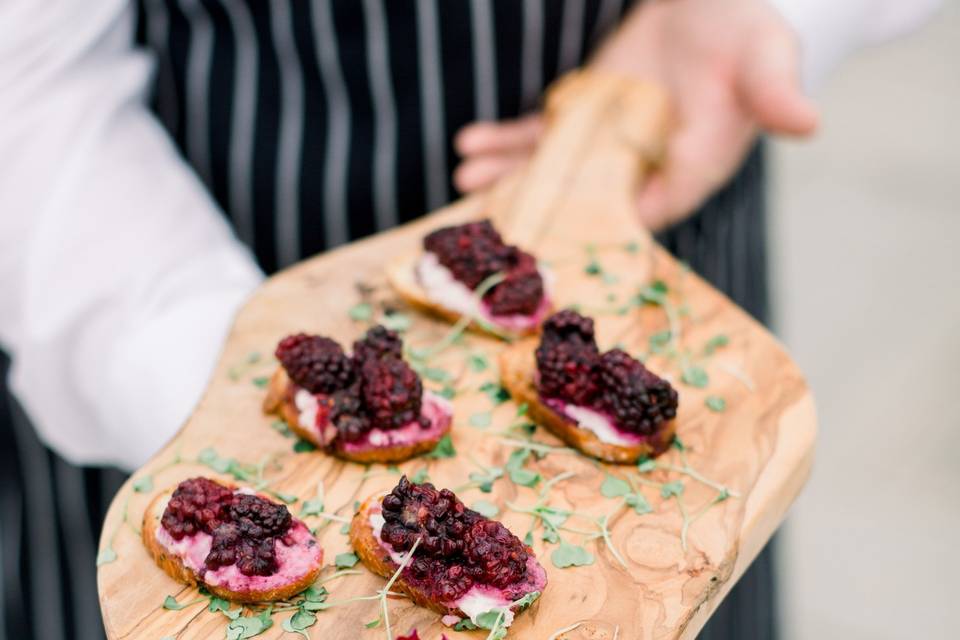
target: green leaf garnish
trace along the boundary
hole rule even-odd
[[[471,354],[468,358],[468,364],[471,370],[475,372],[481,372],[487,369],[489,365],[489,363],[485,355],[479,353],[477,354]]]
[[[673,496],[681,496],[684,491],[684,484],[680,481],[674,481],[672,482],[666,483],[661,486],[661,496],[666,499],[667,499]]]
[[[627,505],[633,508],[638,515],[642,515],[653,512],[653,510],[646,498],[641,493],[631,493],[624,498]]]
[[[359,559],[355,553],[350,552],[346,552],[337,555],[334,560],[336,567],[340,569],[350,568],[356,565]]]
[[[608,474],[601,486],[601,493],[604,497],[611,498],[624,496],[632,492],[630,485],[624,480]]]
[[[715,412],[723,412],[726,407],[726,402],[724,398],[719,396],[708,396],[705,400],[705,405],[711,410]]]
[[[138,493],[146,493],[152,491],[154,486],[152,475],[146,475],[133,482],[132,486],[133,490]]]
[[[468,421],[471,426],[479,428],[486,428],[491,424],[492,416],[490,411],[477,413],[470,416]]]
[[[451,458],[456,456],[456,452],[450,435],[446,434],[438,442],[435,448],[431,452],[427,454],[427,457],[437,459]]]
[[[117,555],[112,547],[108,546],[101,550],[98,554],[96,560],[96,566],[102,566],[117,560]]]
[[[480,386],[480,391],[486,393],[494,405],[499,405],[510,399],[509,392],[499,384],[491,382],[487,382]]]
[[[301,438],[294,443],[292,448],[295,453],[302,453],[315,451],[318,448],[313,443],[307,440]]]
[[[224,599],[211,595],[209,600],[208,611],[214,613],[219,611],[226,612],[230,610],[230,602]]]
[[[259,376],[252,379],[252,383],[259,388],[265,388],[269,383],[270,378],[267,376]]]
[[[324,512],[324,501],[320,496],[306,501],[302,504],[300,513],[301,517],[318,515]]]
[[[446,399],[452,399],[456,396],[456,392],[455,388],[449,385],[445,385],[438,393],[438,394]]]
[[[432,367],[423,367],[419,372],[423,378],[436,382],[443,383],[449,383],[452,379],[451,374],[442,368]]]
[[[718,349],[729,344],[729,338],[724,334],[718,334],[709,340],[704,347],[703,352],[705,356],[711,355]]]
[[[705,388],[709,383],[709,377],[707,373],[702,367],[696,365],[692,365],[684,368],[680,379],[686,384],[698,388]]]
[[[397,312],[389,313],[382,318],[381,323],[385,328],[398,332],[403,332],[409,329],[412,324],[412,319],[407,315]]]
[[[499,508],[494,503],[484,500],[477,500],[470,506],[473,510],[488,518],[492,518],[499,514]]]
[[[566,568],[572,566],[585,566],[593,564],[594,560],[594,556],[581,546],[561,541],[559,547],[551,553],[551,560],[554,565],[559,568]]]
[[[349,309],[348,314],[350,318],[355,321],[368,321],[372,318],[373,312],[373,308],[371,304],[364,302],[362,302],[355,305]]]

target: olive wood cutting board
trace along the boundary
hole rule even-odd
[[[394,256],[417,250],[424,234],[438,226],[491,216],[508,239],[531,251],[553,271],[556,306],[576,305],[597,320],[600,349],[620,345],[671,380],[681,395],[677,431],[681,442],[656,461],[665,470],[601,464],[567,450],[543,428],[533,433],[535,451],[524,467],[543,478],[534,489],[501,476],[488,494],[475,487],[457,491],[468,507],[482,500],[498,507],[498,518],[522,538],[536,518],[515,510],[536,505],[546,481],[563,473],[565,477],[545,491],[544,505],[575,512],[560,531],[565,544],[583,547],[593,563],[559,569],[551,560],[559,545],[544,541],[542,522],[532,532],[534,548],[550,579],[540,599],[514,622],[509,638],[693,638],[778,526],[810,473],[816,429],[814,403],[801,373],[780,344],[753,319],[658,246],[636,222],[630,209],[635,187],[661,152],[669,116],[667,101],[657,88],[610,76],[584,72],[565,78],[547,95],[548,134],[527,166],[486,193],[468,197],[413,223],[312,258],[275,275],[253,294],[237,316],[205,395],[176,437],[124,485],[112,503],[101,535],[98,579],[100,600],[108,638],[188,639],[227,638],[228,617],[210,610],[195,589],[174,582],[152,562],[137,535],[143,510],[155,493],[197,474],[252,484],[259,482],[291,499],[294,516],[322,489],[325,512],[349,519],[358,500],[395,485],[400,473],[427,475],[439,487],[462,488],[480,468],[503,467],[512,452],[525,445],[522,409],[497,393],[497,354],[508,345],[491,337],[468,333],[421,366],[426,387],[454,394],[453,458],[418,458],[393,468],[345,463],[299,445],[261,410],[265,381],[277,366],[271,355],[280,337],[301,331],[325,334],[347,345],[382,318],[403,329],[407,346],[425,349],[447,336],[451,326],[406,308],[386,283],[383,266]],[[367,628],[379,616],[380,603],[366,599],[319,612],[307,635],[324,640],[389,637],[383,624]],[[392,632],[396,637],[416,627],[424,640],[486,637],[487,631],[455,631],[441,625],[438,615],[398,598],[388,600]],[[385,581],[356,565],[358,572],[326,582],[331,601],[376,593]],[[337,555],[350,551],[340,522],[309,515],[304,521],[318,527],[328,576]],[[280,638],[288,612],[280,612],[259,638]],[[609,540],[588,535],[606,515]],[[167,595],[187,606],[176,611],[163,608]]]

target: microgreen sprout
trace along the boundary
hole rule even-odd
[[[486,330],[509,342],[510,337],[499,329],[481,318],[468,315],[463,315],[448,331],[443,338],[433,345],[425,348],[413,348],[407,349],[408,355],[414,360],[426,362],[439,354],[455,343],[467,329],[471,322],[475,322]],[[482,299],[486,293],[505,279],[506,273],[495,273],[482,281],[473,292],[477,299]]]

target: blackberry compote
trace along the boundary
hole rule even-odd
[[[441,228],[424,237],[424,249],[436,256],[439,263],[450,271],[457,280],[473,291],[485,280],[496,273],[504,273],[505,279],[485,293],[484,298],[492,315],[531,315],[539,309],[544,295],[544,285],[534,257],[515,246],[506,244],[488,219],[456,226]]]
[[[202,532],[212,536],[211,548],[205,560],[206,568],[212,570],[236,564],[241,573],[248,576],[267,576],[277,572],[276,541],[286,539],[294,520],[285,505],[272,502],[257,495],[236,492],[207,478],[198,477],[182,481],[174,491],[161,518],[161,526],[176,540]]]
[[[276,355],[293,383],[316,395],[325,419],[332,427],[328,446],[335,440],[354,442],[362,440],[372,429],[393,430],[416,421],[425,428],[430,422],[421,416],[423,389],[420,378],[402,358],[402,342],[397,333],[379,325],[370,329],[364,337],[354,343],[352,356],[347,356],[337,342],[325,337],[300,334],[287,337],[277,346]]]
[[[384,524],[381,531],[381,539],[398,553],[408,551],[420,539],[412,561],[404,571],[405,580],[423,590],[430,598],[442,603],[452,603],[468,592],[473,585],[479,584],[502,589],[526,580],[529,554],[526,546],[503,525],[467,508],[447,489],[436,489],[431,483],[413,484],[404,475],[396,487],[381,502]]]
[[[275,354],[293,382],[313,393],[330,394],[349,385],[354,375],[353,365],[339,344],[329,338],[301,333],[286,337],[277,346]]]
[[[552,315],[544,324],[542,338],[536,353],[538,372],[538,391],[543,398],[557,400],[594,409],[611,417],[618,429],[642,436],[649,436],[658,432],[662,425],[676,417],[678,394],[669,383],[650,371],[639,361],[618,348],[600,354],[595,341],[593,321],[571,310],[565,310]]]

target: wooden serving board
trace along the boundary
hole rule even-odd
[[[809,475],[816,428],[814,405],[802,375],[777,341],[750,317],[657,246],[631,215],[632,190],[662,146],[668,110],[658,90],[617,78],[583,74],[567,78],[548,97],[549,132],[529,166],[488,193],[466,198],[417,222],[305,261],[271,278],[251,298],[238,315],[205,395],[179,434],[120,490],[110,509],[102,532],[99,594],[108,637],[187,640],[225,637],[227,618],[198,604],[171,611],[161,607],[168,594],[187,604],[198,594],[167,577],[146,554],[137,534],[144,508],[156,492],[198,473],[232,479],[209,468],[231,460],[257,466],[270,489],[299,497],[290,508],[296,516],[322,483],[326,510],[349,518],[357,500],[396,484],[398,470],[340,462],[319,452],[296,452],[292,443],[261,410],[263,380],[277,366],[270,356],[279,338],[300,330],[328,335],[348,345],[369,326],[364,313],[371,309],[373,322],[392,310],[395,323],[410,319],[404,342],[416,348],[437,343],[450,327],[406,309],[386,285],[382,267],[391,256],[417,249],[424,233],[443,225],[491,215],[509,238],[532,251],[554,271],[557,305],[577,305],[596,318],[601,349],[620,344],[633,354],[648,355],[651,338],[669,326],[663,307],[631,303],[638,290],[659,278],[668,286],[681,351],[709,377],[705,389],[681,383],[681,358],[649,354],[648,367],[671,378],[681,395],[677,429],[692,468],[737,494],[703,511],[717,496],[716,489],[689,476],[664,469],[641,475],[635,466],[607,466],[569,452],[555,451],[526,465],[548,479],[566,471],[576,474],[552,487],[548,504],[596,517],[610,513],[610,541],[628,565],[624,569],[602,539],[583,542],[582,534],[563,531],[564,540],[582,545],[596,558],[592,565],[558,569],[549,558],[557,546],[541,541],[542,528],[534,530],[534,547],[550,578],[541,599],[517,619],[508,637],[543,639],[574,625],[556,638],[692,638],[770,537]],[[495,403],[483,385],[497,381],[496,356],[506,345],[488,337],[469,335],[430,360],[426,386],[455,388],[454,459],[416,459],[399,466],[405,474],[426,471],[437,486],[461,488],[478,465],[502,467],[516,445],[504,441],[503,430],[520,419],[512,402]],[[377,602],[362,601],[321,612],[307,634],[325,640],[387,637],[383,625],[368,630],[363,624],[378,618]],[[507,507],[534,505],[540,492],[501,478],[487,494],[475,488],[458,493],[468,506],[481,499],[495,503],[505,524],[521,537],[531,527],[531,516]],[[401,599],[390,599],[390,617],[395,635],[417,628],[423,640],[487,637],[485,631],[457,632],[442,626],[437,615]],[[642,516],[599,490],[609,474],[654,482],[641,487],[653,510]],[[333,601],[376,592],[385,581],[365,571],[327,583]],[[327,564],[349,548],[338,522],[319,531]],[[680,544],[683,521],[676,496],[664,498],[656,483],[683,482],[682,501],[688,515],[702,513],[687,530],[687,549]],[[566,525],[583,530],[596,529],[589,518],[574,516]],[[261,638],[283,636],[281,612]],[[729,341],[708,357],[703,349],[717,335]],[[680,451],[673,449],[657,461],[680,466]],[[540,428],[533,440],[555,446],[561,443]],[[718,412],[704,404],[708,397],[724,398],[726,409]],[[326,520],[307,516],[309,526],[321,526]]]

